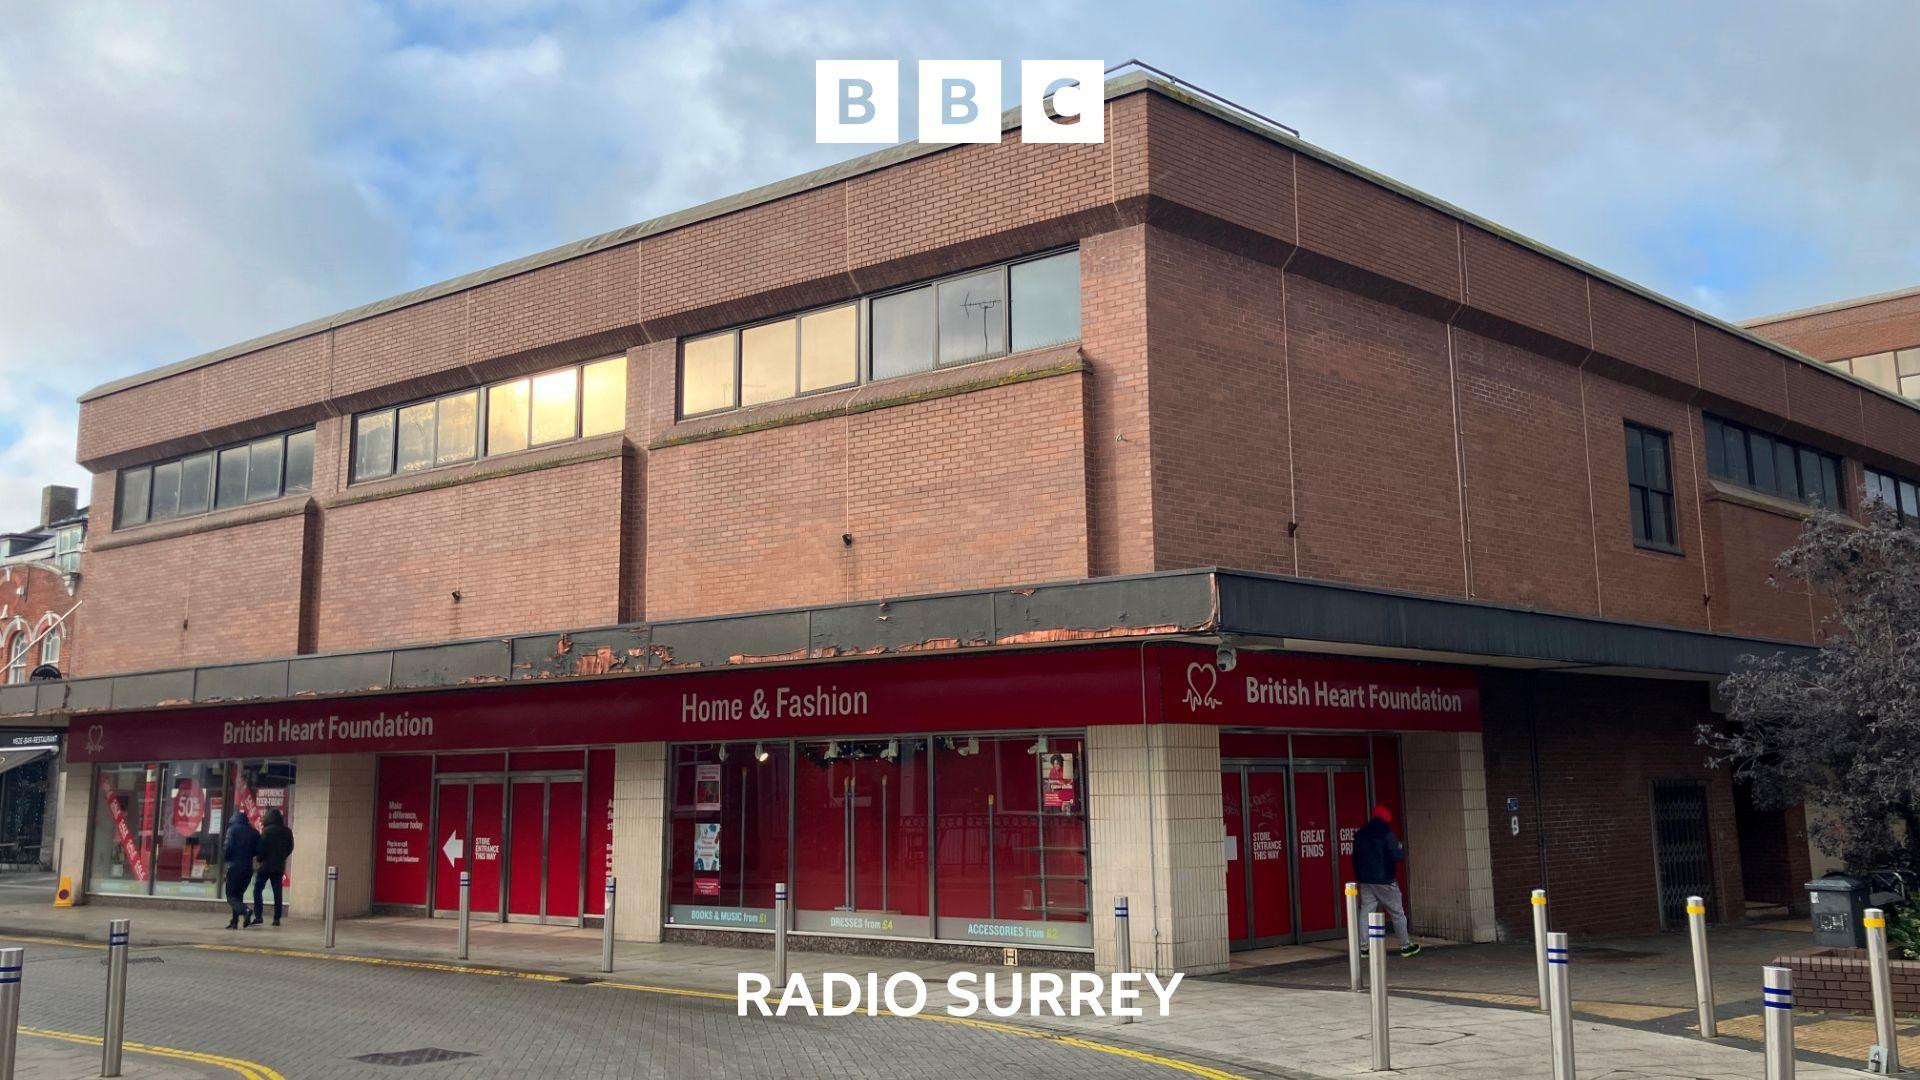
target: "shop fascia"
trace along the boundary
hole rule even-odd
[[[263,708],[238,705],[117,713],[75,723],[74,761],[125,762],[197,757],[365,752],[400,753],[645,742],[1022,729],[1044,716],[1048,726],[1079,728],[1142,717],[1142,698],[1153,704],[1157,722],[1284,727],[1299,729],[1473,731],[1479,728],[1478,689],[1473,669],[1243,651],[1230,675],[1212,662],[1214,653],[1183,644],[1148,645],[1144,666],[1138,648],[1094,647],[839,662],[815,665],[662,673],[625,678],[514,682],[353,701],[295,700]]]

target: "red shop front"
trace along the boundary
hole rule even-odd
[[[669,926],[768,929],[775,882],[791,882],[794,928],[801,932],[1088,948],[1091,874],[1098,861],[1087,825],[1089,757],[1102,753],[1092,730],[1154,722],[1222,728],[1223,786],[1250,807],[1270,801],[1269,774],[1280,769],[1285,844],[1251,835],[1245,813],[1237,841],[1249,857],[1285,855],[1288,933],[1307,935],[1318,901],[1300,888],[1351,830],[1352,803],[1397,800],[1396,732],[1478,730],[1477,682],[1472,670],[1244,651],[1232,671],[1219,671],[1211,649],[1152,643],[516,682],[428,691],[104,715],[87,721],[73,757],[113,770],[180,758],[297,761],[306,754],[373,754],[378,758],[372,896],[376,907],[439,913],[457,908],[459,872],[472,874],[472,909],[482,917],[566,924],[599,915],[614,848],[615,747],[647,743],[664,770],[664,790],[636,794],[665,801],[661,836],[638,839],[665,847],[658,886]],[[1243,888],[1236,938],[1270,937],[1260,916],[1275,901]],[[1314,734],[1331,741],[1312,754],[1302,739]]]
[[[478,919],[578,925],[584,917],[604,914],[604,885],[612,869],[613,749],[582,749],[382,756],[378,764],[373,903],[385,909],[420,910],[437,915],[457,914],[459,872],[470,873],[470,909]]]

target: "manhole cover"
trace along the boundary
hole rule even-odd
[[[350,1060],[364,1063],[389,1066],[402,1067],[443,1062],[477,1056],[473,1053],[431,1047],[403,1051],[375,1053],[355,1057]]]

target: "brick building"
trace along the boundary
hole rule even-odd
[[[295,907],[314,911],[323,866],[340,867],[343,911],[448,912],[464,868],[485,918],[594,921],[607,874],[618,875],[621,934],[646,939],[764,933],[776,882],[791,882],[797,941],[950,954],[1012,946],[1047,963],[1111,963],[1111,896],[1131,895],[1134,957],[1165,969],[1219,970],[1233,949],[1338,934],[1346,838],[1376,802],[1393,807],[1410,844],[1407,886],[1418,929],[1470,941],[1527,933],[1526,891],[1547,883],[1559,926],[1591,933],[1657,929],[1698,891],[1722,920],[1794,894],[1807,862],[1793,819],[1751,810],[1693,740],[1716,716],[1711,684],[1748,654],[1807,648],[1822,624],[1811,597],[1769,585],[1771,562],[1815,502],[1859,507],[1869,468],[1920,474],[1920,412],[1913,403],[1517,236],[1187,90],[1130,74],[1108,84],[1105,144],[899,147],[105,385],[83,397],[79,458],[96,475],[83,678],[0,692],[0,714],[70,724],[65,869],[94,900],[208,902],[223,816],[282,806],[301,839],[291,873]]]
[[[0,535],[0,663],[0,685],[26,686],[31,680],[53,678],[74,671],[75,654],[71,643],[78,624],[80,565],[89,511],[76,505],[78,490],[68,486],[43,487],[39,519],[32,528]],[[64,723],[11,725],[0,733],[0,866],[36,865],[51,859],[58,803],[54,796]]]

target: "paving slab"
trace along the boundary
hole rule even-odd
[[[499,923],[474,926],[468,962],[455,962],[453,921],[386,917],[341,920],[334,955],[323,950],[319,920],[290,917],[283,926],[228,932],[223,908],[181,912],[96,905],[58,910],[17,890],[0,890],[0,938],[98,949],[110,918],[131,917],[136,945],[194,945],[237,957],[359,958],[403,970],[477,971],[490,967],[543,974],[561,980],[680,988],[732,996],[739,971],[768,971],[771,950],[670,943],[619,942],[612,974],[599,973],[599,931]],[[1165,1053],[1204,1057],[1234,1076],[1346,1077],[1370,1071],[1366,996],[1345,992],[1345,958],[1334,956],[1281,970],[1180,982],[1171,1017],[1148,1016],[1129,1024],[1112,1017],[1013,1016],[991,1021]],[[1533,987],[1530,949],[1518,951],[1527,963],[1516,968],[1507,949],[1479,954],[1460,946],[1411,960],[1391,959],[1395,1071],[1418,1077],[1551,1077],[1548,1020],[1528,1007]],[[1745,1078],[1761,1075],[1761,1056],[1737,1038],[1711,1042],[1647,1028],[1633,1017],[1677,1012],[1670,965],[1649,962],[1639,973],[1624,968],[1649,948],[1622,942],[1615,954],[1630,954],[1617,970],[1591,958],[1577,969],[1576,993],[1618,993],[1644,1012],[1579,1018],[1576,1036],[1581,1076]],[[946,976],[962,970],[1011,974],[1012,970],[927,961],[795,951],[789,957],[795,971],[885,975],[910,970],[929,981],[929,1008],[937,1012],[956,999],[944,989]],[[1820,1080],[1861,1074],[1803,1058],[1799,1075]],[[1445,999],[1444,994],[1483,995],[1485,1000]],[[1686,982],[1677,1002],[1690,1004],[1691,984]],[[1726,1000],[1736,1008],[1738,991],[1729,989]]]

